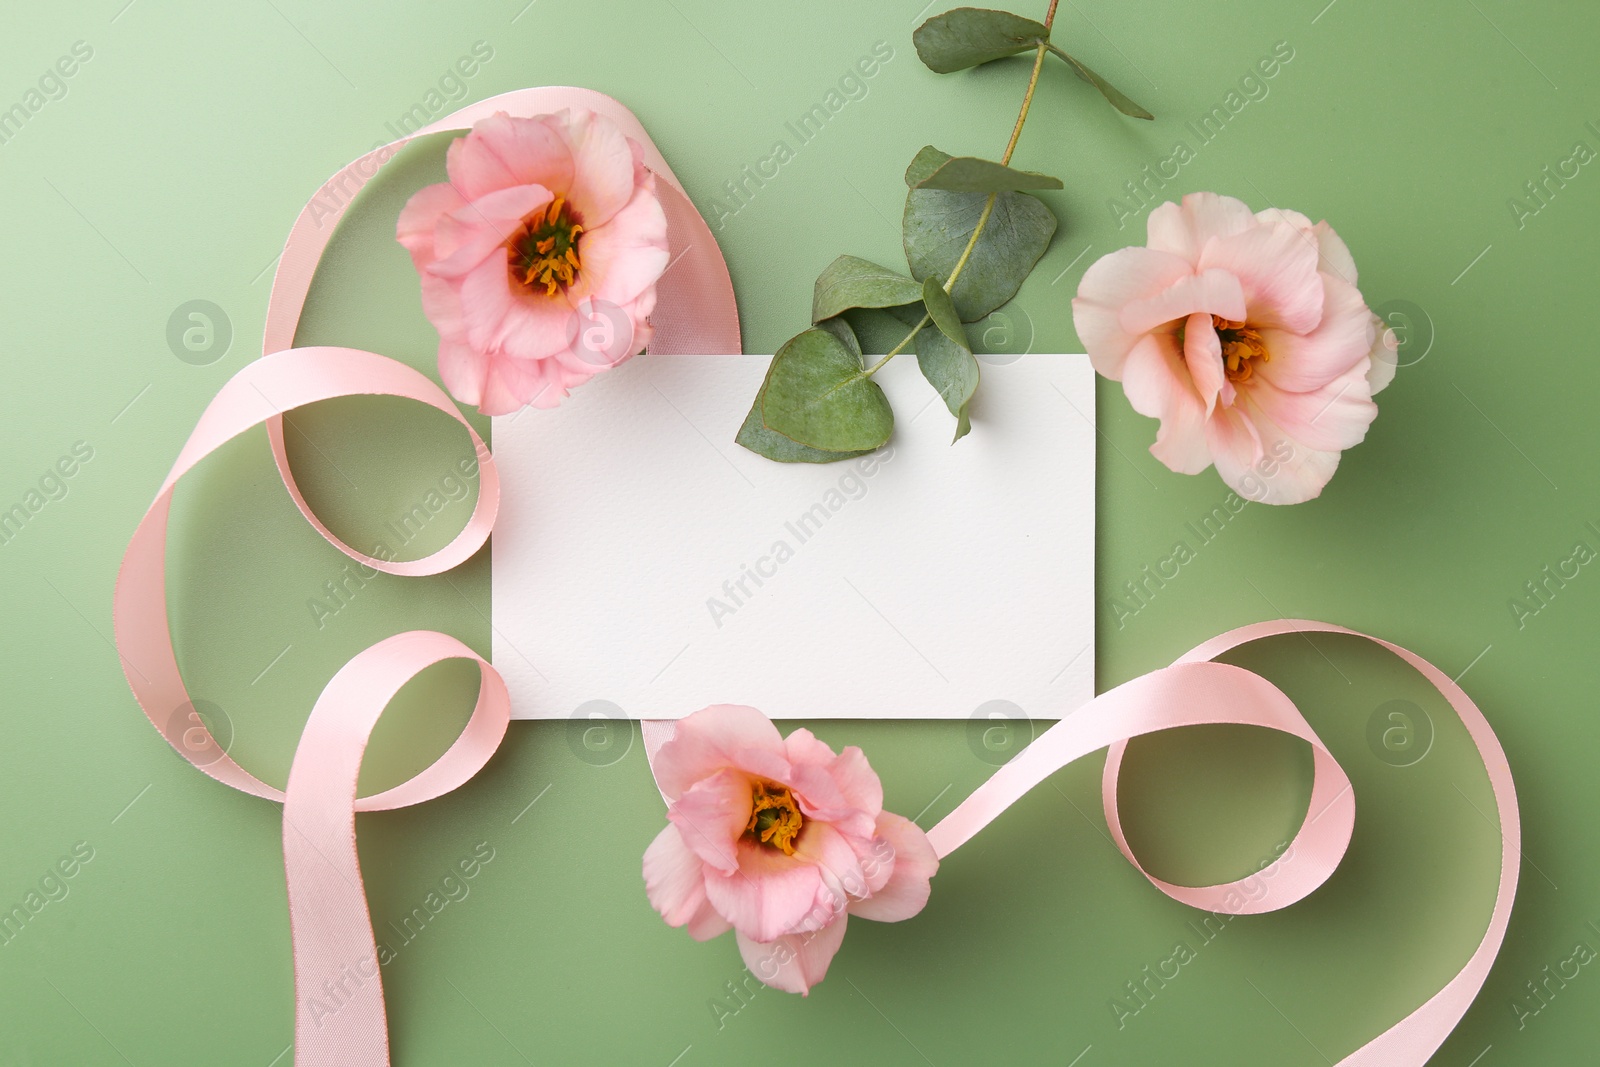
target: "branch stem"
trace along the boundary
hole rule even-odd
[[[1037,42],[1034,62],[1017,118],[1000,161],[1001,165],[1009,165],[1029,113],[1046,54],[1050,47],[1048,35],[1054,19],[1059,0],[1051,0],[1044,22],[1046,37]],[[948,277],[942,286],[946,293],[950,292],[967,264],[987,223],[991,218],[998,194],[990,193],[966,245]],[[924,314],[921,319],[898,344],[872,366],[863,372],[863,377],[871,377],[890,360],[908,348],[922,329],[931,323],[930,315]]]
[[[931,323],[931,317],[925,313],[920,320],[899,343],[872,366],[863,372],[863,377],[870,377],[874,374],[893,358],[901,353],[908,347],[923,328]]]

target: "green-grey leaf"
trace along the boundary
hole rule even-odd
[[[919,368],[926,379],[936,388],[951,414],[958,420],[953,442],[959,440],[970,431],[969,403],[979,383],[979,366],[970,349],[954,341],[941,331],[924,329],[917,335],[916,348]]]
[[[1083,80],[1094,86],[1116,109],[1128,116],[1148,120],[1154,119],[1154,115],[1132,100],[1091,69],[1069,54],[1053,45],[1048,45],[1049,49],[1065,62]]]
[[[995,198],[993,210],[950,294],[961,321],[980,320],[1012,298],[1048,247],[1058,224],[1053,212],[1038,199],[1023,192],[1008,191],[992,194],[913,188],[908,195],[903,222],[904,248],[912,276],[922,281],[931,275],[949,277],[964,250],[990,196]]]
[[[815,324],[817,328],[826,330],[835,336],[850,352],[860,364],[862,358],[862,349],[856,334],[848,322],[842,318],[834,317]]]
[[[1040,173],[1018,170],[996,162],[975,157],[955,157],[947,159],[925,177],[914,183],[914,188],[977,192],[992,192],[1029,189],[1062,189],[1063,185],[1060,179]]]
[[[882,308],[914,302],[920,298],[921,289],[915,281],[890,269],[854,256],[841,255],[818,275],[814,288],[812,319],[814,323],[829,319],[851,308]]]
[[[893,415],[888,401],[878,384],[864,374],[860,358],[830,329],[810,328],[781,345],[769,369],[762,396],[761,411],[763,426],[801,444],[830,452],[848,452],[874,449],[886,442],[893,429]]]
[[[949,295],[944,289],[938,276],[931,274],[924,279],[923,290],[923,301],[928,315],[941,333],[954,343],[967,350],[970,346],[959,317]]]
[[[1019,53],[1034,47],[1049,35],[1045,25],[1005,11],[971,8],[957,8],[930,18],[914,31],[913,42],[922,62],[934,72],[948,73]]]
[[[879,357],[891,350],[904,339],[912,326],[920,322],[926,312],[919,300],[917,303],[882,309],[851,309],[841,316],[852,328],[864,352]]]
[[[808,447],[766,428],[762,422],[761,409],[765,390],[756,398],[735,439],[737,443],[745,448],[774,461],[792,463],[828,463],[859,456],[871,450],[834,452]]]
[[[907,168],[904,179],[908,187],[914,188],[946,162],[955,158],[931,145],[926,145],[919,151]]]
[[[836,452],[808,447],[763,426],[761,412],[766,387],[765,381],[736,437],[736,443],[767,458],[780,462],[829,463],[866,454],[869,450]],[[856,333],[843,318],[831,318],[820,323],[818,327],[831,333],[859,360],[861,356],[861,349]]]

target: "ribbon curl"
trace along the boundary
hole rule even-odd
[[[1214,659],[1243,644],[1283,634],[1335,633],[1365,639],[1387,650],[1415,669],[1444,696],[1465,726],[1487,773],[1497,810],[1501,841],[1501,867],[1494,907],[1485,934],[1463,968],[1420,1007],[1340,1061],[1336,1067],[1422,1067],[1461,1020],[1476,997],[1503,942],[1518,881],[1521,837],[1517,799],[1506,755],[1486,718],[1460,686],[1433,664],[1402,646],[1333,624],[1304,620],[1279,620],[1244,626],[1206,641],[1169,666],[1134,679],[1103,694],[1050,727],[935,826],[927,835],[941,858],[957,848],[1048,775],[1084,755],[1109,746],[1101,787],[1108,829],[1123,855],[1162,893],[1191,906],[1223,914],[1253,914],[1286,908],[1319,887],[1336,869],[1350,842],[1356,803],[1348,777],[1289,698],[1263,677]],[[1280,858],[1247,880],[1200,888],[1174,885],[1151,875],[1139,862],[1125,836],[1118,813],[1117,784],[1127,742],[1134,737],[1174,726],[1239,723],[1274,729],[1308,741],[1313,750],[1313,786],[1306,819]],[[1258,892],[1264,880],[1271,880],[1268,893]]]
[[[484,444],[442,390],[418,372],[386,357],[353,349],[314,347],[277,352],[245,367],[210,402],[128,545],[113,598],[115,639],[127,680],[148,718],[182,756],[225,785],[284,804],[283,846],[294,955],[297,1065],[369,1067],[388,1064],[387,1031],[375,944],[356,852],[355,812],[388,810],[428,801],[461,785],[482,767],[498,747],[510,720],[510,699],[499,672],[460,641],[441,632],[411,631],[385,639],[356,655],[330,681],[313,708],[295,752],[286,789],[280,791],[250,774],[219,747],[204,726],[168,712],[191,705],[171,643],[165,583],[165,543],[173,490],[183,475],[237,434],[306,404],[342,396],[374,394],[411,398],[446,412],[468,429],[480,457],[480,496],[464,530],[435,554],[406,564],[409,573],[438,573],[471,556],[487,539],[499,502],[499,477]],[[482,678],[476,706],[461,735],[438,760],[408,781],[375,796],[356,798],[360,765],[371,731],[395,692],[422,669],[450,657],[476,661]]]

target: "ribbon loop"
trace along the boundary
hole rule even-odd
[[[444,411],[468,429],[480,457],[480,494],[472,516],[452,541],[431,556],[383,568],[393,573],[432,574],[454,567],[484,545],[498,508],[499,482],[492,455],[446,395],[425,376],[386,357],[353,349],[311,348],[278,352],[244,367],[209,403],[129,544],[113,601],[115,634],[126,676],[145,713],[180,754],[223,783],[284,804],[283,842],[296,982],[296,1063],[321,1067],[383,1067],[389,1060],[379,964],[356,851],[354,812],[392,809],[429,800],[460,786],[483,766],[498,747],[510,720],[509,696],[499,672],[460,641],[444,634],[417,630],[386,639],[357,654],[332,678],[317,701],[297,746],[286,790],[280,791],[250,774],[217,745],[203,724],[157,712],[190,704],[171,641],[165,585],[165,537],[174,487],[184,474],[217,449],[255,424],[281,419],[281,413],[316,401],[354,395],[387,395],[413,399]],[[481,683],[476,706],[463,732],[439,759],[409,780],[375,796],[356,799],[357,777],[371,730],[396,692],[423,668],[447,658],[469,658],[479,665]]]
[[[296,1063],[321,1067],[381,1067],[389,1061],[379,965],[356,850],[354,814],[421,803],[455,789],[480,769],[497,749],[510,720],[509,696],[499,672],[460,641],[442,633],[415,630],[386,639],[357,654],[333,677],[316,703],[295,752],[286,791],[269,786],[236,763],[197,720],[159,712],[190,704],[171,641],[165,585],[165,538],[173,491],[183,475],[239,433],[305,404],[351,395],[389,395],[418,401],[448,413],[468,430],[480,457],[479,499],[466,525],[449,544],[430,556],[383,568],[399,574],[433,574],[456,566],[485,544],[499,504],[499,480],[493,460],[483,442],[445,394],[424,375],[394,360],[350,348],[311,348],[280,351],[246,366],[209,403],[129,544],[113,599],[115,637],[129,684],[146,714],[179,753],[210,775],[242,791],[284,803],[283,842],[296,982]],[[479,665],[481,681],[477,703],[466,727],[447,751],[416,776],[382,793],[357,800],[356,783],[370,732],[394,694],[423,668],[448,658],[469,658]]]
[[[177,482],[207,456],[244,431],[296,407],[336,397],[370,394],[396,396],[419,401],[446,412],[466,427],[480,456],[479,498],[471,518],[452,541],[433,555],[388,568],[394,573],[431,574],[453,567],[481,548],[489,534],[499,503],[499,477],[485,445],[442,390],[419,372],[388,358],[354,349],[310,348],[280,352],[249,364],[230,380],[207,406],[131,540],[120,569],[114,599],[115,640],[129,684],[147,716],[175,749],[217,780],[251,794],[281,802],[284,793],[245,771],[208,736],[195,738],[205,727],[165,713],[190,702],[173,650],[165,585],[165,540],[173,492]]]
[[[356,844],[355,811],[394,808],[425,801],[459,786],[479,770],[497,748],[509,723],[510,703],[505,684],[496,670],[455,638],[431,631],[410,631],[383,640],[353,657],[324,688],[304,729],[291,769],[284,803],[283,844],[295,966],[296,1005],[295,1062],[303,1067],[381,1067],[388,1063],[387,1031],[379,959],[362,881]],[[357,802],[356,793],[361,762],[372,730],[399,688],[427,667],[450,657],[476,661],[482,678],[474,713],[454,745],[428,769],[394,789]]]
[[[1289,698],[1269,682],[1244,669],[1207,661],[1177,664],[1155,674],[1182,679],[1163,698],[1184,701],[1185,712],[1173,725],[1186,725],[1224,721],[1276,730],[1308,742],[1313,752],[1313,782],[1306,817],[1285,851],[1260,871],[1229,883],[1198,887],[1176,885],[1152,875],[1137,858],[1125,836],[1118,812],[1118,778],[1129,739],[1121,739],[1110,745],[1103,775],[1102,796],[1109,832],[1130,863],[1164,894],[1190,906],[1225,914],[1260,914],[1284,908],[1307,896],[1331,876],[1348,846],[1354,827],[1354,800],[1350,779]],[[1224,670],[1230,685],[1197,687],[1187,671],[1202,666]]]
[[[1178,664],[1140,676],[1105,693],[1049,728],[928,832],[929,841],[941,858],[951,853],[1048,776],[1085,755],[1109,747],[1102,791],[1108,826],[1121,852],[1154,886],[1180,902],[1213,911],[1241,914],[1275,910],[1300,900],[1331,876],[1350,839],[1355,811],[1348,778],[1288,697],[1260,675],[1228,664],[1202,661]],[[1286,733],[1311,743],[1315,756],[1312,801],[1306,821],[1288,850],[1260,874],[1270,881],[1271,891],[1263,893],[1254,879],[1203,887],[1178,886],[1154,876],[1139,862],[1125,836],[1117,811],[1117,778],[1128,739],[1161,730],[1225,722],[1257,726]]]
[[[1108,828],[1123,855],[1158,889],[1184,904],[1223,914],[1256,914],[1288,907],[1321,886],[1340,863],[1353,833],[1355,803],[1350,779],[1289,698],[1273,684],[1246,669],[1213,661],[1218,656],[1249,641],[1290,633],[1336,633],[1370,640],[1404,660],[1440,691],[1463,722],[1483,762],[1495,798],[1502,843],[1500,881],[1487,930],[1464,968],[1427,1002],[1338,1063],[1340,1067],[1390,1067],[1425,1064],[1467,1011],[1484,981],[1505,934],[1518,879],[1520,824],[1515,792],[1505,754],[1483,714],[1458,685],[1435,666],[1399,645],[1331,624],[1302,620],[1257,623],[1218,636],[1181,657],[1175,664],[1126,682],[1067,715],[991,776],[927,834],[938,855],[946,857],[1053,772],[1102,747],[1109,750],[1101,785]],[[1312,745],[1315,774],[1306,818],[1284,854],[1255,875],[1220,886],[1189,887],[1166,882],[1149,873],[1136,857],[1121,826],[1117,805],[1118,778],[1128,740],[1159,730],[1205,724],[1248,724],[1288,733]]]

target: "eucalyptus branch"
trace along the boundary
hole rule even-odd
[[[927,144],[905,169],[907,195],[902,238],[909,274],[851,255],[840,255],[820,273],[813,290],[811,326],[780,346],[736,439],[740,445],[779,462],[829,463],[864,454],[882,446],[893,433],[894,417],[888,398],[872,376],[914,345],[919,369],[955,419],[955,441],[972,430],[968,407],[979,385],[980,371],[965,324],[979,321],[1014,298],[1051,243],[1059,220],[1035,192],[1064,187],[1057,177],[1010,167],[1036,94],[1047,54],[1055,55],[1124,115],[1147,119],[1151,115],[1050,39],[1059,0],[1050,0],[1043,22],[1005,11],[960,6],[927,19],[911,35],[920,61],[934,73],[947,74],[1030,52],[1033,60],[1022,100],[999,161],[949,154]],[[911,308],[918,319],[890,350],[868,367],[855,328],[843,315],[854,310]]]
[[[1046,54],[1051,47],[1047,36],[1037,42],[1033,66],[1018,115],[1000,161],[1001,165],[1009,165],[1029,113]],[[962,253],[942,287],[946,293],[951,292],[977,244],[980,237],[993,212],[998,193],[991,192]],[[931,324],[931,317],[925,313],[900,342],[872,366],[863,372],[862,377],[870,377],[890,361],[909,347],[923,328]],[[1043,25],[1047,35],[1052,25],[1059,0],[1051,0]]]

